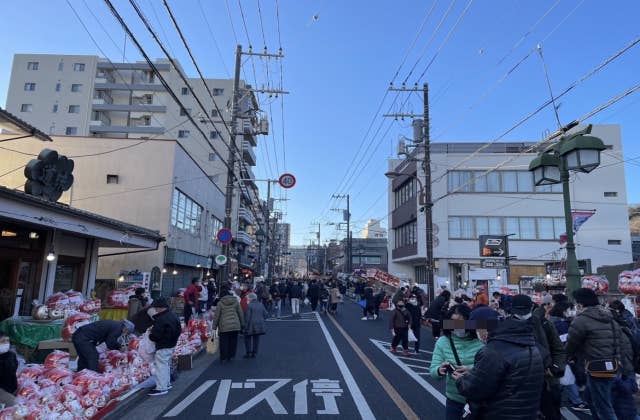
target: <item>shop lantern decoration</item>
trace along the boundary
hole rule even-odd
[[[67,190],[72,186],[74,179],[72,173],[74,166],[74,161],[65,156],[59,155],[55,150],[47,149],[43,149],[36,159],[32,159],[25,167],[24,173],[27,180],[25,184],[25,193],[40,197],[52,202],[56,202],[61,196],[63,192]]]

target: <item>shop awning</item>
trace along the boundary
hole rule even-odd
[[[100,247],[108,247],[121,248],[125,247],[142,248],[157,248],[158,243],[166,240],[159,232],[123,222],[62,204],[52,202],[15,190],[0,186],[0,220],[7,220],[14,223],[19,222],[38,227],[73,233],[80,236],[90,237],[98,239]]]

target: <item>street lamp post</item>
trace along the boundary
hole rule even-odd
[[[581,287],[580,277],[575,248],[573,221],[571,208],[569,182],[570,176],[569,171],[588,173],[600,165],[600,152],[606,148],[602,140],[593,136],[589,136],[593,125],[588,125],[586,128],[573,134],[563,137],[551,147],[532,160],[528,169],[533,172],[534,184],[538,186],[562,183],[564,211],[566,232],[567,268],[566,275],[568,296],[572,299],[572,292]]]

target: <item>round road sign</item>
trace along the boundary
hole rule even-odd
[[[233,236],[231,230],[227,229],[220,229],[217,234],[217,238],[223,245],[227,245],[228,244],[233,240]]]
[[[225,265],[227,261],[227,257],[224,255],[217,255],[215,259],[216,264],[220,266]]]
[[[278,179],[279,184],[282,188],[289,189],[294,187],[296,183],[296,179],[295,176],[289,173],[285,173],[280,176],[279,181]]]

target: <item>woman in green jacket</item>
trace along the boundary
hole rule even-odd
[[[219,340],[220,362],[230,361],[235,357],[239,332],[244,328],[244,320],[243,313],[237,298],[230,291],[229,285],[221,286],[220,299],[216,307],[213,325],[213,329],[218,329],[219,335]]]
[[[482,348],[483,344],[477,337],[474,330],[461,329],[443,330],[443,334],[436,342],[432,357],[430,371],[431,376],[435,378],[446,378],[446,420],[457,420],[462,419],[466,402],[465,398],[458,393],[455,382],[451,375],[454,371],[462,372],[473,368],[475,354]],[[468,320],[471,312],[470,308],[461,304],[452,307],[449,311],[446,319],[463,322]]]

